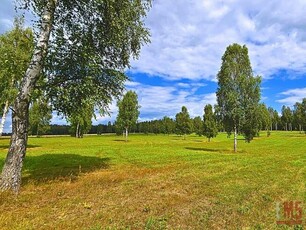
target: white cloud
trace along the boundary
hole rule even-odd
[[[265,78],[270,78],[278,69],[287,69],[306,72],[306,32],[305,28],[306,22],[306,1],[301,0],[294,2],[272,0],[267,2],[262,0],[255,1],[233,0],[229,1],[213,0],[200,1],[196,0],[185,1],[167,0],[155,0],[146,22],[152,33],[152,43],[143,48],[140,59],[132,64],[134,71],[147,73],[161,76],[169,80],[175,80],[184,78],[191,79],[201,79],[214,80],[221,63],[221,58],[227,46],[232,43],[246,44],[249,49],[251,62],[256,74],[261,74]]]
[[[303,98],[306,98],[306,88],[298,88],[294,89],[291,89],[281,93],[280,94],[286,97],[276,101],[279,103],[281,103],[287,106],[292,106],[297,102],[301,102]]]
[[[164,116],[174,117],[176,113],[180,112],[182,106],[186,106],[189,112],[192,117],[197,116],[202,116],[204,107],[208,103],[212,104],[216,104],[216,97],[215,93],[208,92],[201,94],[193,94],[196,90],[204,86],[200,84],[197,86],[184,84],[182,88],[180,89],[174,86],[155,86],[137,83],[135,87],[130,87],[128,88],[137,92],[138,96],[139,104],[141,105],[140,112],[140,120],[156,119],[160,119]]]

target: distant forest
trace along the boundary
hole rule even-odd
[[[176,129],[176,120],[165,116],[163,119],[139,122],[134,126],[131,129],[130,133],[157,134],[179,134]],[[294,113],[288,113],[292,115],[290,121],[286,123],[286,119],[282,116],[277,117],[271,125],[270,130],[296,131],[301,131],[298,123],[294,117]],[[86,134],[95,134],[99,135],[106,134],[115,133],[122,136],[123,130],[117,127],[115,122],[113,123],[109,122],[106,124],[92,125],[88,133]],[[49,129],[43,135],[70,135],[74,136],[75,132],[73,128],[69,125],[64,125],[50,124]],[[200,117],[196,117],[190,119],[192,126],[192,133],[198,133],[198,128],[199,128],[197,123]],[[223,125],[220,122],[218,125],[218,131],[220,132],[224,131]],[[3,136],[10,136],[10,133],[3,133]]]

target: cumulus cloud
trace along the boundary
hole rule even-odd
[[[175,118],[176,113],[180,112],[182,106],[186,106],[191,116],[191,117],[202,116],[204,107],[207,104],[216,104],[216,95],[214,92],[210,92],[199,94],[195,94],[195,91],[206,86],[205,84],[199,83],[193,83],[189,84],[185,83],[181,83],[171,86],[157,86],[136,82],[130,81],[126,83],[127,90],[132,90],[136,92],[138,96],[138,102],[141,107],[140,112],[139,121],[160,119],[164,116]],[[96,119],[92,119],[94,125],[109,122],[107,121],[115,122],[118,112],[117,102],[114,100],[110,106],[110,115],[104,115],[102,116],[96,112]],[[55,116],[51,123],[58,123],[58,117]]]
[[[141,105],[140,112],[140,120],[144,120],[159,119],[165,116],[174,117],[176,113],[180,112],[182,106],[186,106],[189,112],[192,117],[197,116],[203,116],[203,109],[206,104],[216,104],[216,96],[214,92],[209,93],[197,94],[193,92],[205,85],[198,84],[198,86],[184,84],[180,84],[181,88],[174,86],[155,86],[144,84],[138,83],[133,86],[129,86],[128,88],[135,91],[138,95],[139,104]]]
[[[301,102],[303,98],[306,98],[306,88],[295,88],[297,89],[292,89],[285,91],[279,94],[282,96],[284,96],[284,98],[279,100],[276,101],[280,103],[281,103],[287,106],[292,106],[297,102]]]
[[[278,69],[286,69],[305,72],[306,61],[304,58],[306,54],[305,27],[306,21],[306,2],[301,0],[294,3],[274,0],[268,1],[259,0],[255,1],[233,0],[229,1],[213,0],[200,1],[196,0],[190,0],[187,5],[185,1],[163,0],[155,0],[146,22],[152,33],[152,43],[142,49],[141,58],[137,61],[133,61],[134,71],[147,73],[161,76],[169,80],[175,80],[185,78],[194,80],[199,79],[214,80],[221,63],[221,57],[228,45],[235,42],[248,45],[251,61],[255,73],[260,74],[265,78],[270,78]]]

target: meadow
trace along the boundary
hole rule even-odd
[[[233,152],[233,140],[226,137],[226,133],[220,134],[209,143],[206,138],[193,135],[188,136],[184,141],[182,137],[171,135],[131,135],[126,143],[123,137],[111,135],[87,136],[81,139],[66,136],[60,137],[30,137],[23,172],[22,190],[18,196],[7,193],[0,193],[0,229],[206,229],[291,229],[291,227],[276,224],[276,205],[286,201],[302,201],[304,206],[303,224],[306,224],[306,135],[295,132],[272,132],[270,138],[263,133],[250,143],[246,143],[241,136],[238,141],[238,153]],[[3,165],[9,143],[9,138],[0,138],[0,169]],[[296,228],[303,229],[302,225]]]

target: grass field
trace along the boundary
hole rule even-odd
[[[276,204],[291,200],[304,202],[303,224],[306,223],[306,135],[295,132],[272,132],[272,136],[266,137],[264,133],[249,144],[240,139],[238,143],[238,153],[233,153],[232,149],[233,141],[222,134],[208,143],[204,137],[190,136],[185,140],[178,136],[150,135],[131,135],[128,143],[124,142],[122,137],[112,136],[90,136],[80,139],[63,137],[30,138],[23,174],[23,184],[19,196],[4,193],[0,194],[0,229],[289,229],[289,227],[276,225]],[[0,143],[0,168],[2,168],[10,139],[1,138]]]

